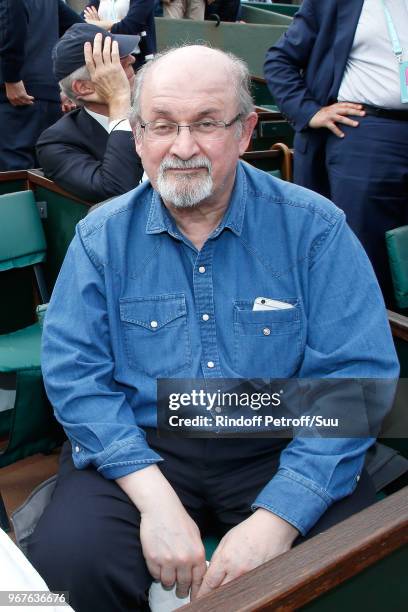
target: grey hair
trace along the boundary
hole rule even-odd
[[[83,106],[84,104],[83,100],[77,98],[75,94],[72,89],[73,82],[76,80],[91,80],[91,77],[89,73],[88,68],[84,65],[73,72],[59,82],[60,87],[63,94],[65,95],[78,106]]]
[[[254,110],[254,102],[251,93],[251,84],[249,72],[247,64],[242,60],[232,53],[223,51],[219,49],[214,49],[226,58],[230,60],[231,70],[237,101],[237,112],[244,117],[245,117]],[[190,43],[189,45],[183,45],[175,46],[155,55],[153,59],[149,61],[138,71],[134,88],[133,104],[129,116],[130,123],[134,127],[141,121],[140,108],[141,91],[147,74],[152,70],[157,62],[181,48],[192,46]],[[211,48],[208,44],[201,44],[200,46]]]

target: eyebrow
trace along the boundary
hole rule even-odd
[[[196,116],[199,120],[201,118],[212,114],[221,112],[220,108],[211,107],[209,108],[208,108],[198,112]],[[156,115],[162,116],[167,118],[171,118],[172,114],[172,112],[159,107],[154,108],[154,106],[150,111]]]

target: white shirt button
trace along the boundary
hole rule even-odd
[[[204,274],[206,270],[205,266],[200,266],[199,269],[199,273],[203,274],[203,272]]]
[[[208,321],[210,317],[209,316],[208,314],[203,314],[202,316],[202,320],[204,321]]]
[[[263,329],[263,333],[265,336],[269,336],[271,334],[271,330],[270,329],[266,327],[266,328]]]
[[[158,326],[158,322],[156,320],[152,320],[150,323],[151,327],[153,328],[157,328]]]
[[[207,364],[208,368],[214,368],[215,366],[214,362],[213,361],[209,361]]]
[[[359,482],[360,478],[360,475],[357,475],[356,480],[356,482]]]
[[[78,453],[80,452],[80,447],[79,446],[75,446],[75,452]]]

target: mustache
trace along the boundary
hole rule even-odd
[[[206,168],[210,174],[212,168],[211,161],[207,157],[203,156],[199,156],[188,160],[183,160],[178,158],[168,157],[163,159],[160,165],[160,172],[163,172],[168,169],[189,169]]]

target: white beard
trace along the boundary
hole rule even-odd
[[[207,158],[203,156],[194,158],[190,160],[184,160],[168,157],[163,159],[160,165],[157,181],[157,187],[162,199],[177,208],[189,208],[197,206],[201,201],[212,195],[213,187],[213,181],[211,175],[211,161]],[[192,169],[205,167],[208,172],[203,176],[194,173],[190,174],[185,172],[178,174],[173,171],[171,179],[166,171],[169,168]]]

